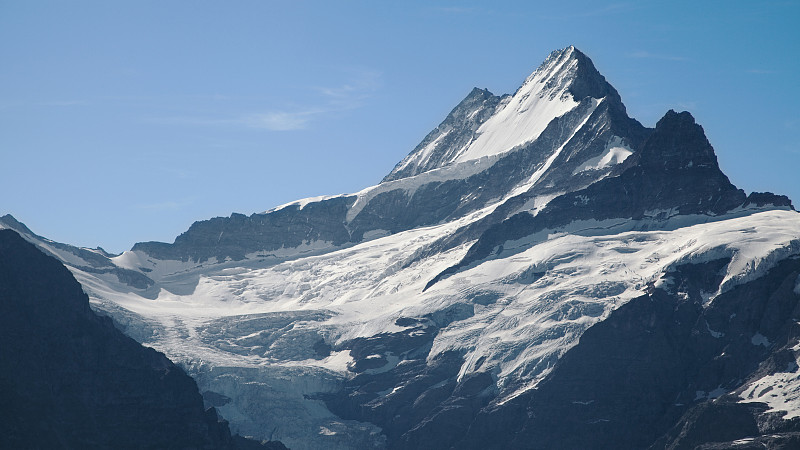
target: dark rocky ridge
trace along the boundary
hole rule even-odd
[[[94,251],[49,240],[34,233],[26,226],[8,214],[0,217],[0,224],[21,234],[28,237],[33,241],[45,242],[54,249],[72,254],[86,263],[80,264],[68,261],[62,262],[85,272],[100,274],[113,274],[120,282],[137,289],[146,289],[154,285],[154,281],[141,272],[118,267],[109,259],[114,256],[99,248]],[[39,247],[41,251],[58,258],[58,256],[45,248]]]
[[[531,177],[556,149],[563,147],[558,157],[534,188],[510,199],[489,218],[462,231],[454,238],[439,244],[438,251],[475,238],[488,227],[509,217],[529,199],[557,191],[582,189],[609,174],[613,167],[574,173],[575,169],[585,161],[602,153],[612,138],[619,138],[636,152],[650,132],[637,121],[629,118],[617,92],[595,68],[590,59],[575,48],[554,51],[542,65],[566,55],[576,60],[574,71],[561,80],[579,104],[575,109],[552,121],[536,140],[503,155],[487,169],[463,178],[426,182],[411,194],[402,186],[379,193],[366,204],[352,220],[347,220],[347,213],[356,200],[355,196],[339,197],[310,203],[304,207],[292,206],[249,216],[234,214],[228,218],[216,218],[195,223],[172,244],[149,242],[136,244],[133,248],[159,259],[204,261],[210,258],[239,260],[249,253],[291,248],[309,241],[328,241],[331,249],[360,242],[366,233],[373,230],[383,230],[393,233],[444,222],[462,217],[506,196],[513,188]],[[403,161],[382,181],[388,185],[394,181],[448,165],[453,153],[475,137],[477,128],[490,117],[507,96],[500,97],[476,88],[404,160],[412,159],[430,142],[446,134],[428,159],[422,164],[403,166]],[[594,104],[598,99],[604,99],[586,119]],[[582,124],[576,135],[571,134]]]
[[[556,230],[574,222],[620,218],[635,221],[646,219],[648,214],[661,214],[663,219],[676,215],[698,215],[717,216],[748,206],[793,209],[791,201],[785,196],[768,193],[754,193],[749,196],[733,185],[719,168],[714,150],[706,138],[702,128],[688,112],[677,113],[671,110],[657,123],[655,129],[644,143],[640,152],[635,153],[615,169],[616,173],[584,188],[555,197],[538,215],[521,212],[487,228],[461,262],[438,275],[429,283],[428,287],[443,277],[490,256],[506,242],[520,239],[544,230]]]
[[[452,158],[454,151],[463,147],[474,137],[475,132],[492,114],[497,106],[506,96],[496,96],[487,89],[480,89],[476,87],[452,110],[441,124],[427,135],[418,146],[391,171],[381,182],[386,182],[412,176],[442,166],[443,162]],[[415,155],[443,134],[447,134],[438,144],[436,150],[423,165],[406,165],[407,160],[412,160]]]
[[[384,333],[368,338],[360,338],[340,344],[335,350],[348,350],[355,363],[349,368],[355,376],[348,380],[340,392],[320,395],[330,410],[342,418],[371,422],[381,427],[386,436],[389,448],[436,448],[452,439],[453,431],[464,428],[478,411],[489,403],[495,393],[494,380],[489,373],[473,373],[460,382],[456,378],[463,361],[463,355],[454,351],[449,351],[428,360],[433,341],[439,331],[455,321],[466,319],[474,314],[473,304],[457,303],[441,311],[421,317],[405,317],[397,320],[396,325],[408,328],[400,332]]]
[[[491,405],[483,410],[470,425],[468,433],[448,444],[454,448],[582,448],[586,449],[697,448],[725,448],[725,443],[749,437],[795,443],[800,429],[800,419],[782,420],[779,413],[765,413],[767,406],[757,403],[739,404],[734,395],[713,394],[716,390],[741,392],[748,382],[769,374],[792,369],[797,352],[791,348],[800,341],[800,294],[793,291],[800,272],[800,259],[786,259],[761,278],[721,295],[704,307],[701,292],[713,292],[721,281],[720,271],[729,261],[725,259],[702,264],[679,266],[669,275],[674,281],[674,290],[655,289],[615,310],[609,318],[588,329],[577,344],[561,358],[552,372],[539,386],[504,405]],[[758,333],[766,337],[771,346],[754,345],[751,338]],[[788,444],[774,448],[795,448]]]
[[[567,47],[567,51],[571,49],[578,62],[576,69],[577,73],[569,88],[570,92],[578,99],[590,96],[597,98],[609,98],[615,103],[621,103],[620,97],[617,91],[611,84],[607,82],[604,76],[598,72],[590,58],[582,52],[574,47]]]
[[[169,260],[195,261],[202,262],[211,258],[241,260],[249,253],[295,247],[313,241],[327,241],[336,246],[351,242],[351,234],[345,226],[345,216],[348,208],[355,201],[355,197],[339,197],[318,202],[313,202],[301,208],[295,204],[275,211],[253,214],[249,216],[234,213],[231,217],[219,217],[208,220],[195,222],[189,229],[176,238],[173,244],[157,242],[145,242],[135,244],[132,250],[140,250],[155,258]]]
[[[422,142],[381,181],[386,182],[420,174],[427,171],[448,165],[455,153],[470,141],[478,136],[477,130],[510,95],[496,96],[486,89],[476,88],[452,110],[441,124],[424,138]],[[576,62],[574,73],[568,77],[566,90],[579,102],[589,98],[604,99],[625,116],[622,122],[629,121],[619,95],[615,88],[608,83],[603,75],[598,72],[590,59],[576,48],[571,46],[564,49],[553,51],[537,70],[542,70],[551,63],[565,57],[573,58]],[[429,155],[418,155],[423,149],[442,135],[445,135]],[[420,164],[416,159],[420,156],[425,156],[424,162]],[[553,76],[548,84],[555,84],[558,80]],[[621,133],[619,137],[627,137],[629,133]]]
[[[628,117],[624,105],[614,95],[610,94],[593,113],[582,128],[566,144],[560,155],[553,161],[553,169],[544,173],[540,182],[527,191],[507,199],[490,214],[479,220],[472,222],[431,245],[422,256],[437,253],[477,239],[494,226],[516,215],[526,203],[538,196],[555,194],[565,191],[573,192],[587,187],[599,179],[618,173],[622,167],[616,166],[599,170],[575,173],[576,168],[586,160],[602,152],[607,142],[613,137],[621,137],[635,154],[653,130],[644,127],[636,120]],[[563,133],[570,128],[559,118],[544,131],[537,142],[502,159],[487,171],[488,179],[502,179],[509,173],[520,171],[520,167],[535,166],[541,161],[525,156],[530,152],[544,152],[543,148],[564,138]],[[560,137],[553,137],[557,130],[561,133]]]
[[[97,316],[90,310],[87,296],[68,270],[56,260],[44,254],[13,231],[0,229],[0,383],[4,397],[0,411],[0,448],[188,448],[197,449],[286,448],[276,442],[266,446],[230,436],[226,422],[219,420],[214,409],[204,410],[203,401],[193,380],[158,351],[142,346],[115,329],[109,318]]]

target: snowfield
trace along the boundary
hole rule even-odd
[[[572,78],[577,67],[577,61],[572,58],[573,49],[569,48],[557,57],[547,61],[529,77],[515,94],[489,119],[477,131],[478,137],[456,156],[454,163],[462,162],[502,153],[537,139],[553,119],[562,116],[579,105],[568,91],[568,81]]]
[[[303,427],[324,428],[319,445],[337,433],[369,439],[377,430],[341,420],[333,429],[330,421],[335,419],[319,400],[309,400],[307,396],[332,390],[351,373],[347,370],[351,358],[345,350],[317,360],[311,348],[320,338],[333,345],[355,338],[402,330],[395,322],[400,317],[420,317],[459,304],[474,312],[471,316],[451,323],[436,336],[428,359],[451,349],[466,354],[459,378],[476,371],[493,372],[501,399],[508,399],[536,386],[563,353],[576,344],[583,331],[653,284],[668,286],[666,274],[677,265],[731,257],[718,292],[707,292],[709,302],[721,293],[762,274],[783,258],[800,255],[800,217],[793,211],[772,211],[658,231],[628,231],[598,235],[597,229],[552,233],[540,242],[520,243],[491,259],[445,279],[423,292],[424,285],[436,274],[460,260],[470,244],[420,260],[414,256],[428,244],[458,228],[456,223],[411,230],[321,255],[296,257],[280,262],[268,259],[252,259],[235,267],[211,263],[162,275],[166,281],[155,298],[143,297],[108,277],[72,269],[96,306],[117,317],[130,316],[128,334],[150,337],[143,342],[161,351],[196,375],[202,391],[209,390],[233,397],[237,396],[231,377],[248,384],[248,393],[262,397],[264,408],[277,402],[297,414],[291,419],[270,414],[259,419],[246,405],[232,402],[219,408],[223,415],[257,436],[260,422],[276,427],[271,438],[297,443]],[[275,384],[288,377],[293,381],[278,390]],[[224,371],[225,377],[211,376]]]
[[[631,300],[659,287],[684,300],[690,293],[678,292],[673,274],[681,265],[728,261],[720,270],[721,283],[698,297],[698,310],[726,299],[720,295],[758,278],[787,258],[800,258],[800,216],[784,197],[761,193],[746,200],[719,170],[710,145],[690,114],[669,112],[654,131],[627,117],[616,92],[573,47],[553,53],[512,96],[497,97],[476,89],[463,107],[414,151],[381,183],[350,195],[316,197],[291,202],[264,212],[281,211],[281,222],[253,220],[232,227],[225,217],[189,230],[183,240],[149,253],[146,246],[115,256],[42,239],[11,218],[8,223],[29,240],[65,263],[82,285],[95,309],[110,316],[129,337],[163,352],[193,375],[207,403],[217,408],[236,434],[281,441],[292,449],[385,448],[388,434],[372,423],[345,420],[330,411],[341,404],[322,401],[325,394],[349,395],[348,381],[373,390],[343,408],[364,408],[374,397],[407,403],[455,381],[486,379],[476,396],[500,406],[538,386],[564,355],[588,329]],[[571,209],[538,215],[545,208],[601,180],[620,181],[628,165],[639,164],[643,148],[688,164],[672,164],[662,179],[654,166],[620,182],[627,195],[630,183],[647,203],[632,212],[569,216]],[[798,361],[784,372],[767,376],[738,391],[742,402],[765,402],[788,418],[800,417]],[[685,177],[685,191],[662,197],[644,181]],[[343,196],[316,222],[294,212]],[[683,155],[654,138],[661,131],[690,141]],[[443,370],[406,392],[407,384],[441,361]],[[727,392],[703,386],[695,401],[717,398]],[[578,209],[591,202],[587,194],[568,197]],[[720,339],[725,335],[707,324],[698,331]],[[771,348],[767,338],[756,333],[751,344]],[[712,202],[738,198],[732,205],[716,210]],[[482,235],[487,248],[467,253]],[[582,82],[595,90],[576,100]],[[218,243],[224,232],[235,252]],[[483,122],[468,122],[471,107]],[[682,209],[676,202],[688,198],[693,208]],[[590,405],[594,400],[581,398],[568,404]],[[541,230],[540,224],[565,224],[559,228]],[[703,157],[709,163],[700,170],[696,157]],[[385,427],[394,416],[373,421]],[[371,386],[375,374],[387,374]],[[532,223],[565,214],[554,221]],[[793,290],[800,295],[800,278]],[[614,189],[609,203],[618,201]]]

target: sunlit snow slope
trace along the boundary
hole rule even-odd
[[[195,377],[208,405],[213,405],[239,434],[283,441],[289,448],[449,448],[469,429],[475,446],[484,445],[481,425],[536,400],[535,391],[547,392],[563,356],[578,345],[587,329],[614,316],[623,305],[657,291],[705,310],[800,255],[800,218],[786,198],[769,194],[744,195],[719,170],[713,150],[691,115],[669,112],[654,131],[628,117],[618,95],[579,50],[569,47],[551,54],[514,95],[498,97],[477,88],[379,184],[354,194],[302,200],[250,216],[237,215],[196,223],[172,244],[143,243],[118,256],[57,244],[38,236],[8,216],[1,222],[64,261],[83,285],[95,308],[111,316],[128,335],[165,353]],[[768,405],[790,418],[800,415],[793,372],[754,378],[736,401],[754,401],[764,397],[762,386],[778,383],[792,390]],[[690,292],[675,278],[687,268],[714,266],[713,280]],[[520,422],[507,436],[526,436],[525,423]],[[675,407],[676,420],[693,405],[688,402]],[[704,392],[695,402],[718,398]],[[734,393],[736,386],[725,386],[720,393]],[[529,406],[528,418],[536,416],[536,406]]]

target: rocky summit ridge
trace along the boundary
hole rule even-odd
[[[714,149],[690,113],[668,111],[652,130],[628,116],[619,94],[579,49],[571,47],[553,52],[514,94],[500,96],[476,88],[378,184],[356,193],[302,200],[248,216],[240,214],[197,222],[172,243],[141,243],[119,256],[48,241],[6,215],[0,222],[68,265],[98,309],[128,335],[165,353],[194,377],[205,398],[238,434],[283,441],[290,448],[671,448],[723,448],[738,440],[792,449],[800,432],[798,303],[800,299],[800,218],[786,196],[742,192],[720,171]]]

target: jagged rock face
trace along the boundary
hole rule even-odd
[[[140,250],[157,259],[202,262],[215,257],[219,262],[227,259],[240,260],[250,253],[277,250],[283,248],[297,247],[303,244],[318,241],[328,242],[330,247],[343,245],[351,240],[350,234],[344,226],[344,218],[348,205],[352,203],[352,198],[341,197],[320,202],[312,203],[304,207],[290,206],[273,212],[248,216],[235,214],[228,218],[218,218],[196,222],[184,233],[177,237],[173,244],[154,242],[137,243],[132,250]]]
[[[380,184],[357,194],[289,206],[248,217],[240,214],[195,223],[172,244],[150,242],[136,244],[133,249],[154,258],[202,262],[211,258],[240,260],[249,254],[296,247],[309,242],[324,241],[330,249],[357,243],[374,234],[394,233],[453,220],[500,202],[498,211],[480,225],[464,231],[461,236],[442,245],[448,248],[474,238],[489,225],[501,221],[525,207],[526,202],[538,196],[581,189],[608,175],[619,162],[637,150],[649,132],[636,121],[628,117],[617,92],[596,70],[588,57],[571,47],[552,54],[514,95],[495,96],[486,90],[474,89]]]
[[[474,88],[467,97],[458,104],[441,124],[424,138],[422,142],[385,177],[382,182],[391,181],[412,176],[444,166],[456,156],[454,152],[463,148],[474,138],[474,134],[478,129],[494,112],[496,108],[503,98],[494,95],[486,89]]]
[[[175,358],[197,380],[207,405],[216,407],[236,431],[264,439],[277,438],[296,448],[574,448],[719,447],[755,432],[754,442],[788,446],[795,442],[800,403],[793,324],[800,288],[797,262],[800,255],[800,220],[786,197],[760,192],[745,196],[719,169],[713,148],[690,114],[669,111],[653,130],[628,117],[618,93],[579,51],[571,47],[552,53],[513,95],[497,96],[476,88],[380,184],[351,195],[302,200],[249,217],[240,214],[198,222],[172,244],[143,243],[118,256],[55,247],[28,231],[23,236],[61,259],[88,261],[70,266],[97,306],[129,334]],[[142,289],[113,274],[82,267],[138,272],[153,284]]]
[[[461,428],[483,407],[487,405],[495,392],[492,376],[487,373],[472,374],[460,382],[455,379],[463,363],[463,353],[451,351],[436,355],[430,353],[431,347],[438,332],[452,323],[470,317],[474,314],[472,305],[458,304],[444,310],[418,318],[397,318],[396,325],[408,328],[400,332],[380,334],[367,339],[359,338],[341,343],[338,350],[347,349],[353,359],[352,370],[355,374],[338,393],[320,395],[330,410],[343,418],[371,422],[379,425],[386,436],[388,448],[440,448],[453,438],[450,432],[443,434],[439,426],[443,425],[451,431]],[[390,371],[381,369],[395,365]],[[403,361],[399,365],[390,359]]]
[[[39,248],[44,252],[60,260],[66,265],[82,271],[101,275],[105,274],[112,275],[116,280],[133,288],[142,290],[153,286],[154,282],[145,274],[139,271],[118,267],[110,260],[112,256],[100,248],[91,250],[52,241],[37,235],[10,215],[0,216],[0,228],[6,228],[14,230],[22,235],[27,236],[29,240],[40,243]]]
[[[624,305],[584,333],[578,344],[564,355],[548,378],[535,390],[514,400],[511,406],[488,408],[479,414],[465,438],[455,444],[455,448],[631,448],[696,448],[703,444],[728,442],[762,434],[783,434],[794,443],[800,428],[800,420],[782,421],[762,403],[738,403],[734,392],[741,392],[751,381],[775,372],[797,371],[795,346],[800,338],[800,293],[795,292],[795,284],[800,274],[800,259],[785,260],[763,277],[720,296],[707,307],[702,293],[715,291],[721,281],[721,271],[731,260],[723,259],[702,264],[680,266],[668,276],[671,282],[669,290],[657,289]],[[506,433],[494,432],[501,422]]]
[[[239,448],[231,438],[226,423],[219,422],[214,409],[206,411],[194,381],[161,353],[142,346],[115,329],[108,318],[99,317],[90,310],[87,296],[67,269],[53,258],[46,256],[11,230],[0,230],[0,382],[4,397],[0,413],[0,446],[7,448],[113,448],[117,447],[223,449]]]
[[[665,219],[675,215],[719,215],[750,204],[758,204],[792,208],[787,197],[770,194],[757,194],[750,198],[729,182],[718,166],[716,156],[702,129],[688,112],[678,113],[671,110],[657,124],[656,128],[643,144],[642,150],[617,168],[620,173],[598,181],[585,188],[555,197],[537,216],[522,212],[490,227],[481,236],[461,262],[434,279],[431,284],[442,277],[489,256],[506,242],[516,240],[546,230],[555,230],[578,221],[598,221],[617,218],[640,220],[650,217]]]

